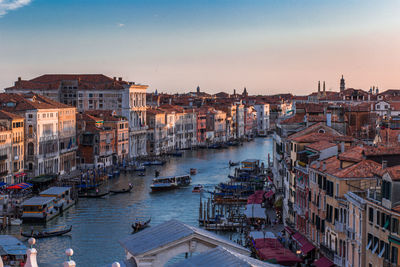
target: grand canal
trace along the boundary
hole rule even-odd
[[[219,150],[205,150],[185,151],[182,158],[171,158],[165,165],[147,168],[145,177],[140,177],[135,174],[123,174],[119,177],[110,181],[107,187],[114,188],[125,188],[130,182],[135,186],[131,194],[110,195],[101,199],[80,199],[78,203],[61,216],[47,223],[47,228],[61,227],[67,225],[73,225],[72,232],[65,236],[38,240],[36,247],[38,251],[39,266],[60,266],[66,259],[64,252],[66,248],[74,248],[74,258],[78,266],[105,266],[115,261],[121,261],[124,257],[124,251],[118,241],[131,233],[131,223],[136,219],[143,219],[152,218],[151,224],[155,225],[173,218],[180,220],[191,225],[198,226],[197,220],[199,205],[199,193],[192,193],[192,187],[166,192],[152,193],[149,186],[156,170],[160,171],[160,176],[188,173],[190,168],[197,168],[198,174],[192,176],[192,184],[202,184],[211,191],[214,185],[227,180],[227,176],[231,170],[228,166],[229,160],[238,161],[248,158],[253,158],[267,161],[268,153],[272,156],[272,140],[268,138],[258,138],[252,142],[246,143],[242,146]],[[14,234],[19,238],[20,226],[13,226],[8,230],[8,234]],[[22,225],[23,230],[30,230],[32,225]],[[33,227],[40,229],[39,225]]]

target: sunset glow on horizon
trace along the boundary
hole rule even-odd
[[[10,1],[16,4],[10,7],[0,3],[0,89],[11,86],[17,78],[30,79],[45,73],[102,73],[109,76],[121,76],[125,79],[150,85],[149,92],[156,90],[171,93],[193,91],[199,84],[202,91],[213,93],[222,91],[231,92],[235,89],[241,92],[245,86],[250,94],[274,94],[279,93],[308,94],[316,90],[318,80],[326,81],[327,90],[338,91],[340,78],[343,73],[347,87],[366,89],[376,85],[382,90],[400,88],[400,1],[343,1],[320,1],[316,0],[296,1],[192,1],[163,1],[159,0],[141,1],[64,1],[34,0],[30,1]]]

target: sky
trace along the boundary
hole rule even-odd
[[[275,94],[279,93],[308,94],[317,89],[318,80],[326,81],[327,90],[338,91],[341,74],[345,77],[347,87],[368,89],[372,86],[378,86],[380,90],[400,88],[400,1],[392,0],[200,0],[45,0],[0,0],[0,88],[12,86],[19,76],[27,80],[46,73],[102,73],[111,77],[122,77],[126,80],[149,85],[149,91],[154,91],[171,93],[193,91],[199,85],[202,91],[213,93],[223,91],[232,93],[234,89],[241,92],[245,86],[250,94]]]

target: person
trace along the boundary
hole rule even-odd
[[[129,188],[132,188],[133,186],[130,182],[129,184]]]

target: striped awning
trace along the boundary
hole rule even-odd
[[[10,186],[5,189],[7,189],[11,190],[12,189],[26,189],[33,186],[32,184],[28,183],[18,183],[20,184],[15,184]]]

